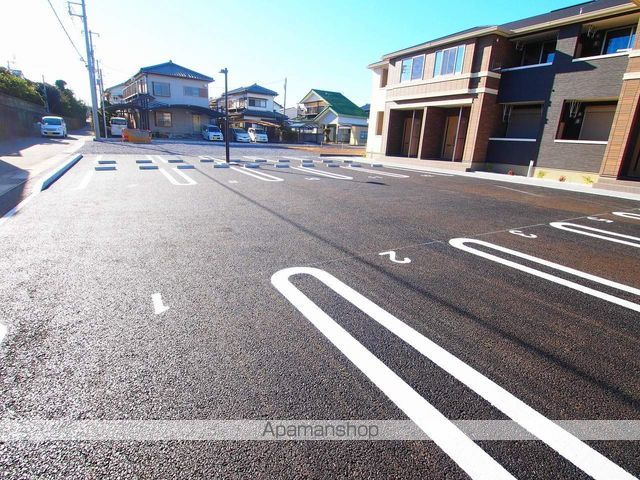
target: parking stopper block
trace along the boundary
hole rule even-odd
[[[136,164],[151,164],[153,163],[152,160],[144,159],[142,160],[136,160]]]
[[[312,162],[303,162],[302,165],[304,167],[311,168],[315,167],[315,164]]]
[[[195,169],[195,166],[191,164],[181,164],[177,166],[177,169]]]
[[[334,168],[340,167],[340,165],[336,163],[328,163],[327,166],[330,167],[336,167]]]
[[[94,167],[96,171],[111,171],[116,170],[116,166],[110,165],[107,165],[103,166],[96,166]]]
[[[139,165],[139,169],[142,170],[157,170],[160,168],[156,165],[152,165],[144,164],[143,165]]]
[[[373,163],[372,162],[371,167],[382,167],[384,166],[380,163]]]
[[[248,163],[244,165],[244,168],[260,168],[260,164],[256,163]]]
[[[225,163],[216,163],[214,166],[214,168],[229,168],[229,164]]]
[[[116,161],[114,160],[100,160],[99,159],[98,164],[103,165],[111,165],[116,164]]]
[[[181,159],[170,159],[169,158],[168,163],[183,163],[185,162]]]
[[[200,162],[203,163],[214,163],[214,160],[210,159],[200,159]]]
[[[288,168],[291,166],[287,163],[279,163],[274,166],[277,168]]]

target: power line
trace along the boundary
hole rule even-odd
[[[47,0],[55,16],[64,32],[75,50],[79,56],[83,63],[87,63],[73,41],[61,20],[57,13],[57,12],[54,7],[50,0]]]

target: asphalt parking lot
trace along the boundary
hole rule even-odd
[[[321,157],[306,151],[250,146],[232,148],[233,165],[222,169],[223,147],[162,143],[145,146],[89,143],[80,162],[13,217],[1,224],[0,322],[7,330],[0,344],[0,376],[3,388],[0,422],[20,420],[412,420],[431,440],[276,441],[152,440],[0,442],[0,467],[8,478],[98,477],[231,478],[631,478],[640,474],[640,442],[620,439],[583,439],[553,421],[640,421],[640,254],[640,204],[629,200],[497,182],[428,171],[384,167],[347,157]],[[511,419],[537,440],[471,440],[453,421]]]

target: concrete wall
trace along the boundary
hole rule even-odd
[[[40,134],[35,125],[45,113],[44,107],[10,96],[0,93],[0,139],[6,139],[24,136],[30,136]]]

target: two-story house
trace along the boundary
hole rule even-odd
[[[269,139],[277,138],[277,131],[283,124],[286,118],[278,111],[281,107],[274,100],[278,93],[254,83],[253,85],[234,89],[227,92],[230,123],[231,127],[246,129],[253,127],[261,127],[266,130]],[[225,107],[225,98],[224,95],[212,101],[215,109],[222,113]]]
[[[371,109],[367,152],[371,157],[392,156],[415,158],[428,164],[457,169],[486,169],[591,183],[597,181],[604,183],[626,179],[640,179],[640,110],[638,106],[640,86],[640,49],[636,35],[640,14],[640,7],[630,0],[596,0],[501,25],[473,28],[385,55],[369,67],[373,71]]]
[[[135,127],[150,130],[155,136],[192,136],[200,134],[202,126],[213,122],[222,115],[209,107],[208,94],[209,83],[214,82],[212,78],[169,61],[161,64],[141,68],[135,75],[125,82],[122,91],[122,103],[111,106],[110,111],[116,111],[128,116]]]
[[[367,140],[367,130],[368,114],[341,93],[317,89],[311,89],[302,99],[299,103],[298,112],[298,117],[293,120],[299,129],[309,130],[313,129],[319,133],[323,133],[326,141],[358,145],[365,145]]]
[[[109,87],[104,90],[104,99],[108,101],[111,105],[117,104],[121,104],[125,101],[123,95],[126,82],[122,82],[118,84]]]

